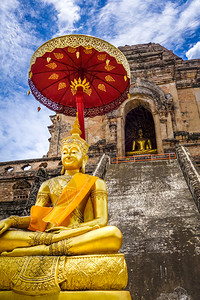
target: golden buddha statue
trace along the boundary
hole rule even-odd
[[[31,215],[26,217],[12,216],[0,222],[0,299],[12,299],[16,300],[38,298],[56,300],[69,299],[124,300],[131,300],[130,292],[123,290],[126,286],[128,280],[126,263],[123,254],[117,253],[122,243],[122,235],[119,229],[113,226],[107,226],[108,217],[107,198],[107,190],[105,182],[97,177],[85,174],[85,168],[88,158],[87,153],[89,145],[80,136],[81,132],[77,117],[71,132],[71,136],[64,138],[61,143],[61,156],[63,166],[61,176],[49,179],[42,184],[38,193],[36,203],[31,209]]]
[[[133,141],[133,145],[132,150],[135,151],[137,147],[138,152],[139,151],[144,152],[147,150],[151,150],[152,148],[150,139],[144,138],[143,135],[143,131],[144,130],[140,129],[139,128],[138,133],[139,138]]]
[[[143,137],[143,131],[144,130],[140,129],[138,131],[138,138],[133,141],[132,151],[130,152],[125,153],[128,155],[147,154],[150,153],[156,153],[156,149],[152,149],[152,147],[150,139],[146,138]]]
[[[41,186],[38,193],[36,203],[31,209],[31,215],[23,217],[12,216],[4,220],[0,221],[0,250],[1,256],[21,256],[72,255],[79,255],[107,253],[116,253],[120,249],[122,242],[122,235],[119,229],[113,226],[107,226],[108,219],[107,202],[107,189],[104,181],[94,176],[84,174],[86,165],[88,158],[87,153],[89,146],[80,136],[81,132],[77,117],[71,132],[71,136],[64,138],[61,143],[61,155],[63,168],[60,176],[45,181]]]

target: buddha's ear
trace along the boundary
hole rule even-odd
[[[83,173],[85,173],[85,167],[87,163],[88,159],[88,157],[86,154],[83,158],[81,169],[80,171]]]
[[[64,175],[65,171],[64,165],[63,167],[62,165],[61,175]]]

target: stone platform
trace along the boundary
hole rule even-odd
[[[84,299],[130,299],[130,295],[121,291],[127,286],[127,269],[125,260],[123,254],[109,254],[105,255],[93,255],[73,256],[69,257],[63,256],[38,256],[16,257],[0,257],[0,299],[17,299],[16,294],[24,295],[22,299],[31,299],[31,296],[43,296],[43,298],[47,296],[49,300],[53,297],[52,299],[83,299],[80,291],[85,291]],[[67,296],[71,292],[70,297],[62,298],[60,291],[70,291],[65,293]],[[91,298],[91,291],[93,294],[93,298]],[[78,291],[78,294],[71,291]],[[102,291],[104,296],[100,296]],[[105,296],[107,292],[109,295]]]

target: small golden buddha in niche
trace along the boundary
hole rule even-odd
[[[139,151],[144,152],[148,151],[152,149],[152,147],[150,139],[144,138],[143,135],[143,131],[144,130],[140,129],[139,128],[138,133],[139,138],[133,141],[133,145],[132,150],[135,151]]]
[[[149,153],[152,154],[157,152],[157,150],[156,149],[152,149],[152,147],[150,139],[146,138],[143,137],[143,131],[144,130],[140,129],[138,131],[138,138],[133,141],[132,151],[130,152],[126,152],[126,155],[132,155],[149,154]]]
[[[41,186],[37,196],[36,204],[31,209],[31,215],[24,217],[12,216],[4,220],[0,221],[0,253],[4,256],[45,255],[72,255],[110,253],[116,252],[120,249],[122,242],[122,235],[119,229],[113,226],[107,226],[108,217],[107,204],[107,190],[105,182],[97,177],[84,174],[86,164],[88,159],[87,152],[89,145],[80,136],[81,133],[77,117],[75,123],[71,131],[71,136],[63,139],[61,143],[61,155],[63,167],[62,171],[62,175],[45,181]]]

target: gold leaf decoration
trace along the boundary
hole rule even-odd
[[[99,90],[106,92],[106,88],[104,84],[99,84],[98,87]]]
[[[51,59],[50,57],[47,57],[47,61],[48,63],[52,60]]]
[[[47,79],[50,79],[55,80],[59,78],[59,75],[55,73],[54,73]]]
[[[106,81],[108,81],[112,82],[113,81],[114,83],[115,79],[110,75],[106,75],[108,76],[105,76]]]
[[[74,96],[76,94],[76,90],[73,88],[71,88],[71,91]]]
[[[89,45],[88,45],[84,47],[86,50],[92,49],[93,47]]]
[[[127,80],[127,76],[125,74],[124,79],[126,83]]]
[[[87,54],[92,54],[92,49],[84,49],[84,53]]]
[[[64,55],[61,53],[53,53],[56,59],[63,59]]]
[[[66,87],[66,83],[64,82],[60,82],[58,86],[58,90],[62,89]]]
[[[108,66],[110,62],[110,60],[108,58],[106,61],[106,65]]]
[[[30,94],[30,89],[27,93],[28,97]]]
[[[92,89],[90,88],[88,89],[86,89],[85,92],[87,94],[90,96],[92,92]]]
[[[68,47],[68,52],[73,53],[77,52],[76,51],[76,48],[72,47]]]
[[[31,78],[32,78],[32,74],[33,76],[32,71],[30,71],[29,76]]]
[[[55,69],[57,66],[57,64],[53,62],[54,63],[51,63],[45,66],[51,69]]]
[[[106,59],[106,54],[101,54],[97,55],[98,60],[103,61]]]
[[[116,59],[116,61],[119,65],[120,64],[122,63],[120,61]]]
[[[115,67],[116,66],[106,65],[105,64],[105,69],[108,71],[110,71],[114,69]]]
[[[77,60],[80,56],[80,54],[77,50],[76,54]]]

